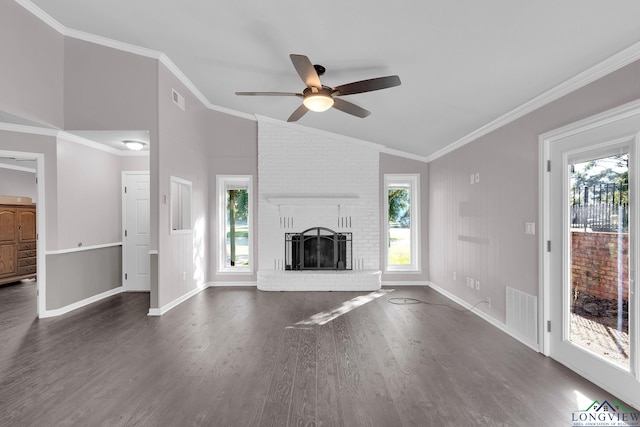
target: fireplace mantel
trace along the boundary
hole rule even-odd
[[[281,194],[265,195],[265,199],[271,204],[281,206],[322,206],[345,205],[354,205],[360,203],[360,195],[349,193],[336,193],[334,194]]]

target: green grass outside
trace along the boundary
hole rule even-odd
[[[388,264],[393,265],[407,265],[411,263],[410,229],[406,228],[390,228],[389,231]]]

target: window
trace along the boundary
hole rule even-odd
[[[419,174],[389,174],[384,176],[385,200],[385,218],[387,243],[385,247],[385,270],[390,272],[397,271],[404,272],[411,271],[420,272],[419,235]]]
[[[252,221],[252,176],[217,176],[219,232],[219,251],[218,270],[222,272],[253,273],[253,263],[252,244],[253,238],[251,225]]]
[[[170,176],[170,228],[171,234],[178,234],[187,232],[191,232],[191,192],[192,186],[191,182],[183,179],[172,176]]]

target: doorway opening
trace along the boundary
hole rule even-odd
[[[45,199],[44,154],[27,152],[0,150],[0,169],[7,179],[2,179],[7,186],[2,188],[0,195],[13,196],[6,199],[7,202],[17,203],[13,209],[7,209],[7,218],[15,223],[15,230],[8,235],[15,234],[15,243],[11,246],[7,241],[5,255],[9,256],[16,277],[21,278],[26,277],[31,278],[35,276],[35,313],[37,317],[47,317],[46,310],[46,265],[45,252],[46,248],[45,231]],[[6,280],[10,278],[8,273]],[[11,213],[14,213],[11,220]]]
[[[540,293],[543,299],[540,314],[541,322],[540,351],[580,374],[620,399],[640,408],[638,391],[640,387],[640,335],[639,296],[636,290],[638,259],[638,226],[640,222],[638,192],[640,185],[640,100],[622,106],[540,136],[540,223]]]
[[[569,170],[570,190],[570,232],[571,318],[569,330],[569,340],[628,370],[630,353],[629,330],[629,151],[572,163]]]

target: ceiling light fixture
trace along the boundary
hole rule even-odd
[[[334,103],[334,99],[330,96],[322,94],[312,94],[304,98],[303,103],[309,110],[316,112],[322,112],[327,110],[332,107]]]
[[[324,87],[319,89],[315,87],[308,87],[303,93],[304,96],[303,103],[307,109],[316,112],[322,112],[327,110],[332,107],[334,103],[334,99],[331,95],[331,90]]]
[[[142,149],[146,144],[140,141],[130,140],[124,140],[123,142],[129,150],[138,151]]]

